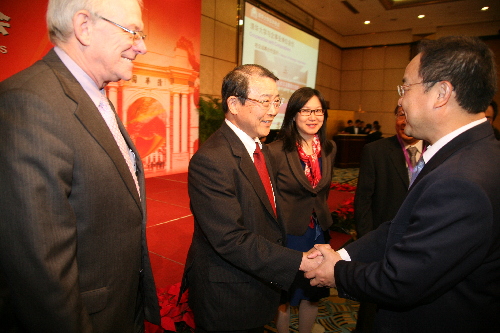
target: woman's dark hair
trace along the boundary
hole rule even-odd
[[[332,143],[327,139],[326,135],[327,117],[328,119],[327,105],[321,93],[315,89],[307,87],[302,87],[295,91],[291,96],[288,102],[283,122],[280,130],[277,139],[283,141],[283,151],[292,151],[296,149],[296,143],[300,144],[304,140],[298,132],[294,118],[301,108],[314,96],[318,97],[322,107],[325,111],[324,116],[324,121],[322,126],[317,133],[319,137],[320,143],[323,151],[328,154],[332,151],[333,147]]]
[[[421,54],[419,74],[426,86],[426,90],[430,89],[436,82],[447,81],[451,83],[456,94],[456,99],[459,105],[469,113],[476,114],[485,111],[497,91],[496,72],[496,67],[493,54],[486,44],[476,37],[458,36],[449,36],[434,40],[424,40],[419,43],[419,50]]]

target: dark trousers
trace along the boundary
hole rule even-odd
[[[353,333],[369,333],[373,332],[373,326],[375,317],[377,310],[377,305],[372,303],[365,302],[361,302],[359,307],[356,327]]]

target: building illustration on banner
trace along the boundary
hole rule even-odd
[[[136,61],[134,65],[133,78],[129,81],[113,82],[107,85],[105,89],[116,110],[137,148],[144,164],[146,177],[156,176],[186,172],[191,157],[197,149],[198,143],[198,113],[197,106],[199,94],[199,66],[190,53],[190,49],[184,45],[190,43],[182,38],[177,43],[171,65],[165,66],[150,65]]]

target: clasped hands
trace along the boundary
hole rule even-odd
[[[327,287],[335,287],[334,272],[334,267],[337,262],[342,259],[338,253],[332,249],[330,245],[326,244],[316,244],[312,249],[307,252],[304,252],[301,264],[299,269],[305,272],[305,277],[309,279],[312,286]]]

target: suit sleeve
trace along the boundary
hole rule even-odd
[[[273,281],[286,288],[291,284],[300,265],[303,253],[282,246],[267,239],[257,232],[259,223],[274,223],[265,217],[264,207],[260,201],[251,198],[255,193],[237,193],[245,186],[238,186],[237,182],[248,182],[247,178],[243,179],[234,163],[215,156],[196,154],[191,161],[189,173],[189,193],[191,200],[191,208],[198,224],[208,241],[217,253],[225,260],[249,274],[257,276],[266,281]],[[255,225],[248,225],[248,220],[252,220]],[[247,200],[239,200],[241,196],[246,196]]]
[[[362,152],[359,174],[357,187],[355,195],[354,206],[354,211],[357,235],[361,237],[365,235],[373,229],[372,198],[375,191],[375,184],[376,174],[372,151],[369,146],[365,146]]]
[[[29,331],[90,332],[92,328],[80,298],[76,252],[76,220],[68,199],[71,191],[72,173],[72,152],[69,146],[71,135],[63,135],[63,126],[54,119],[53,106],[47,104],[42,96],[19,90],[14,90],[0,95],[0,164],[2,168],[0,174],[0,208],[2,219],[0,226],[0,261],[1,273],[7,283],[7,289],[13,296],[16,319]]]
[[[409,195],[401,210],[410,209],[409,224],[403,222],[406,218],[395,218],[391,224],[388,237],[399,239],[387,246],[385,255],[382,259],[370,263],[355,261],[339,261],[335,266],[335,277],[339,292],[345,297],[354,298],[388,306],[413,306],[430,302],[444,293],[461,281],[477,268],[488,254],[489,240],[493,224],[493,208],[487,194],[476,184],[453,176],[430,184],[418,197]]]

